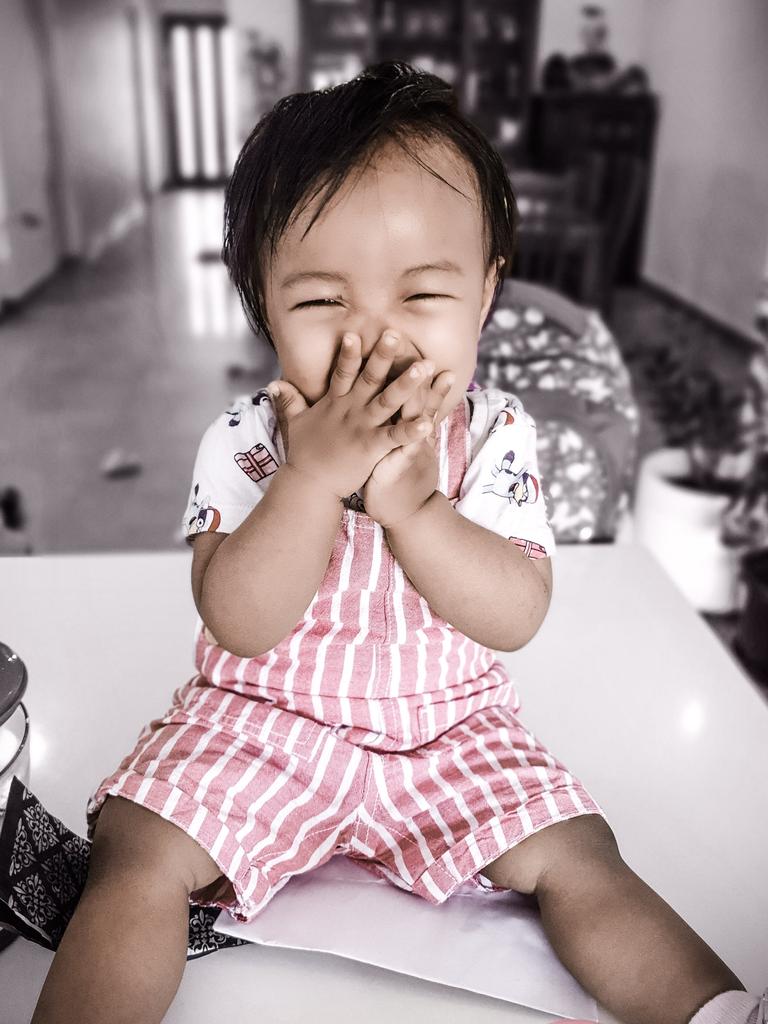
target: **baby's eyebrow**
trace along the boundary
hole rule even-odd
[[[286,276],[280,286],[280,290],[286,290],[306,280],[313,279],[343,283],[348,283],[348,279],[345,275],[338,272],[318,271],[303,271]],[[448,259],[435,262],[424,263],[408,268],[401,275],[401,279],[428,271],[439,271],[464,276],[464,271],[459,265]]]

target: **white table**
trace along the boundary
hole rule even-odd
[[[502,655],[522,694],[522,720],[587,786],[607,813],[625,860],[704,938],[750,990],[760,993],[768,983],[768,708],[761,693],[645,550],[631,544],[561,546],[554,560],[554,593],[547,619],[531,643],[518,652]],[[191,552],[14,557],[0,559],[0,638],[18,652],[30,671],[25,703],[32,719],[30,788],[69,828],[85,836],[85,802],[91,790],[133,745],[141,727],[169,707],[172,691],[193,674],[192,641],[195,613],[189,582]],[[335,1022],[341,1005],[362,1007],[369,1022],[548,1022],[551,1015],[324,954],[250,945],[223,950],[189,963],[166,1022]],[[3,1024],[27,1023],[54,954],[20,938],[0,954]]]

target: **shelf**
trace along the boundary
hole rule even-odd
[[[521,140],[527,137],[528,105],[532,89],[538,31],[540,0],[359,0],[353,3],[342,0],[300,0],[301,42],[299,60],[301,67],[310,68],[317,49],[358,54],[365,64],[388,60],[402,60],[446,78],[455,87],[460,107],[470,119],[481,121],[489,138],[498,137],[501,119],[509,118],[520,122],[519,134],[513,143],[496,141],[497,148],[521,147]],[[362,15],[370,28],[367,35],[330,36],[328,29],[336,20],[356,25]],[[502,30],[509,30],[514,21],[515,38],[503,38]],[[454,65],[453,75],[441,74],[440,66]],[[406,27],[420,30],[418,35],[406,34]]]

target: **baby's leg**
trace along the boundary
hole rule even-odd
[[[163,817],[122,797],[107,797],[96,822],[86,885],[57,950],[42,989],[31,1024],[103,1024],[106,1020],[113,1024],[150,1024],[161,1021],[179,986],[186,962],[189,921],[189,894],[221,878],[220,869],[199,843]]]
[[[482,871],[493,883],[523,892],[535,892],[545,932],[560,960],[589,993],[626,1024],[686,1024],[709,999],[722,992],[745,987],[730,969],[689,925],[623,861],[609,826],[601,816],[590,813],[553,824],[528,837]]]

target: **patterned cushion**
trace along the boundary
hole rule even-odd
[[[628,507],[636,470],[639,411],[632,390],[629,372],[611,332],[597,312],[573,307],[579,314],[575,321],[559,313],[567,304],[554,293],[507,279],[495,308],[480,337],[475,382],[482,387],[497,387],[517,394],[536,422],[538,458],[550,524],[558,542],[604,540],[614,540],[621,512]],[[533,304],[526,301],[526,295],[542,299]]]

